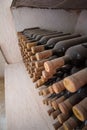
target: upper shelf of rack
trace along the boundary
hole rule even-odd
[[[56,9],[87,9],[87,0],[13,0],[12,5],[10,6],[15,7],[17,8],[18,7],[26,7],[37,8],[41,8]]]

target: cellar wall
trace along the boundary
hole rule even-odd
[[[85,10],[81,11],[81,13],[79,15],[75,29],[76,32],[79,32],[83,34],[87,35],[87,10]]]
[[[3,0],[2,2],[1,0],[0,7],[0,31],[1,29],[0,34],[0,46],[9,64],[10,63],[15,63],[20,61],[21,59],[20,51],[19,50],[18,45],[18,41],[15,28],[13,19],[10,7],[12,1],[10,0]]]
[[[24,30],[22,29],[31,27],[35,26],[38,26],[42,28],[45,28],[55,30],[66,32],[73,32],[75,28],[75,26],[77,22],[78,16],[76,12],[69,12],[61,9],[61,10],[44,9],[39,9],[23,8],[16,8],[18,9],[13,9],[13,14],[16,27],[16,30],[19,31]]]
[[[18,46],[18,42],[15,28],[13,19],[10,7],[11,5],[12,0],[1,0],[0,3],[0,46],[2,50],[3,51],[6,58],[9,64],[10,63],[15,63],[20,61],[21,59],[20,51],[19,50]],[[5,62],[3,57],[1,53],[1,50],[0,53],[0,77],[3,77],[4,75],[4,70]]]

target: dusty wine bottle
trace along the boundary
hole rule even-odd
[[[70,76],[65,78],[63,81],[64,85],[67,90],[71,92],[75,92],[80,88],[84,86],[86,83],[87,85],[87,77],[86,79],[87,75],[87,68],[83,69],[76,73]]]
[[[61,113],[57,116],[58,121],[62,124],[72,115],[68,113],[69,114],[65,114]]]
[[[57,58],[53,60],[45,62],[44,64],[45,68],[46,71],[49,72],[54,69],[55,69],[55,70],[59,68],[65,64],[67,64],[71,63],[77,65],[81,63],[79,62],[82,62],[87,59],[87,54],[86,56],[87,52],[87,48],[83,46],[83,43],[82,45],[78,45],[73,47],[71,47],[68,49],[63,57]]]
[[[61,32],[53,31],[49,31],[45,30],[44,32],[40,32],[37,34],[33,34],[32,37],[33,38],[35,39],[37,36],[38,35],[43,35],[40,39],[44,36],[51,34],[53,35],[54,34],[63,33]]]
[[[69,113],[71,111],[72,107],[78,103],[83,99],[86,97],[87,93],[87,86],[83,87],[78,93],[76,93],[67,99],[63,102],[62,101],[59,105],[59,107],[63,114],[64,113]]]
[[[71,47],[85,42],[87,41],[87,36],[83,36],[79,37],[67,40],[61,41],[57,43],[56,44],[53,49],[41,52],[36,54],[36,56],[38,60],[47,58],[53,55],[57,55],[59,58],[59,56],[63,56],[66,50]]]
[[[40,29],[36,29],[32,30],[25,30],[22,34],[28,38],[30,39],[28,40],[32,40],[33,36],[33,34],[37,34],[45,31],[46,33],[46,30]]]
[[[61,122],[60,124],[57,120],[57,122],[53,124],[55,130],[58,130],[59,127],[61,127]]]
[[[59,93],[64,90],[65,90],[65,87],[63,83],[63,80],[62,80],[60,81],[59,81],[53,84],[52,87],[55,93]]]
[[[87,101],[87,97],[85,98],[80,102],[73,107],[73,111],[75,115],[80,121],[84,121],[87,120],[87,105],[86,107]],[[87,87],[87,86],[86,85],[86,87]],[[87,91],[87,90],[86,89],[86,91]],[[82,96],[82,93],[81,94]],[[86,96],[87,96],[87,95],[86,94]]]
[[[38,44],[37,46],[33,46],[31,49],[31,50],[33,53],[34,55],[37,51],[38,52],[44,51],[44,45],[40,45]],[[55,42],[50,41],[53,43],[55,43],[59,40],[55,40],[58,39],[67,35],[68,35],[70,34],[65,34],[67,33],[63,34],[59,34],[57,37],[49,39],[47,42],[48,43],[43,43],[47,45],[48,44],[50,40],[55,39],[53,41]],[[52,45],[49,47],[53,48]],[[70,36],[68,36],[68,37],[69,37]],[[50,42],[50,44],[51,44],[51,43]],[[39,46],[38,47],[38,45],[39,45]]]
[[[37,36],[33,39],[37,41],[38,41],[44,36],[56,34],[59,32],[53,31],[52,32],[48,32],[44,34],[40,34],[36,35]],[[62,34],[62,32],[59,33]],[[33,40],[32,39],[32,41],[33,41]]]
[[[46,44],[46,42],[50,39],[54,37],[57,37],[62,35],[64,35],[60,33],[62,32],[58,32],[58,33],[52,35],[52,34],[47,36],[43,36],[39,41],[35,42],[29,42],[31,43],[27,44],[27,48],[31,48],[33,46],[41,45]]]
[[[64,102],[64,100],[65,100],[71,96],[73,95],[73,94],[67,91],[65,91],[64,95],[52,102],[52,105],[55,110],[59,108],[59,103]]]
[[[72,116],[68,119],[68,120],[63,123],[63,126],[65,130],[72,130],[76,128],[77,128],[78,124],[80,127],[81,123],[74,115]]]
[[[34,35],[37,34],[41,34],[42,32],[42,34],[47,32],[51,32],[45,29],[42,29],[38,28],[40,29],[29,30],[25,30],[21,33],[24,35],[31,38],[35,38]]]
[[[56,117],[62,112],[58,109],[56,110],[55,111],[51,113],[51,115],[53,118],[54,119],[58,118]]]
[[[58,57],[55,55],[53,56],[50,57],[50,58],[37,61],[36,61],[35,65],[37,68],[45,64],[44,63],[44,62],[55,59],[56,58]]]
[[[39,52],[46,50],[51,49],[55,46],[55,45],[57,42],[65,40],[70,39],[77,37],[80,37],[82,35],[78,34],[71,34],[73,35],[67,34],[64,34],[60,35],[58,37],[52,38],[49,40],[48,41],[45,45],[41,45],[37,46],[31,48],[32,53],[36,54],[34,53]]]
[[[47,111],[49,115],[50,116],[52,112],[56,111],[52,108]]]
[[[37,34],[33,34],[33,38],[30,40],[28,41],[31,42],[38,42],[43,38],[47,38],[45,37],[50,36],[58,34],[61,36],[62,34],[63,36],[62,32],[45,32],[43,33]]]

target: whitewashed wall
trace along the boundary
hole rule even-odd
[[[0,45],[9,63],[15,63],[20,61],[21,59],[20,51],[19,50],[18,46],[18,42],[15,28],[13,19],[10,8],[11,2],[13,0],[4,0],[0,1]]]
[[[10,7],[12,0],[1,0],[0,3],[0,46],[2,49],[6,58],[8,59],[6,60],[10,63],[15,63],[20,61],[21,59],[20,51],[19,50],[18,46],[18,42],[15,28],[13,19],[12,14],[10,8]],[[4,69],[5,63],[2,55],[0,51],[0,76],[4,76]]]
[[[13,9],[13,14],[14,18],[17,31],[19,31],[23,30],[23,29],[28,27],[39,26],[43,28],[47,28],[49,29],[62,31],[67,32],[73,32],[75,28],[75,24],[76,26],[78,16],[77,15],[75,12],[70,13],[70,12],[63,10],[59,10],[43,9],[36,9],[32,8],[34,9],[28,8],[16,8],[18,9]]]
[[[76,27],[75,31],[77,32],[81,32],[82,34],[86,34],[87,36],[87,10],[83,10],[79,15]]]

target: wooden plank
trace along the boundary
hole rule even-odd
[[[44,105],[43,106],[42,100],[43,98],[38,96],[38,90],[35,89],[34,84],[29,77],[25,68],[23,64],[24,63],[17,63],[19,64],[8,65],[5,70],[5,93],[6,107],[7,125],[7,130],[53,130],[53,128],[52,123],[57,121],[53,121],[53,119],[48,116],[47,111],[50,108]]]
[[[74,0],[76,1],[70,0],[43,0],[45,1],[37,0],[31,0],[33,1],[29,0],[13,0],[12,6],[15,7],[25,7],[23,6],[27,7],[42,8],[51,8],[56,9],[54,8],[59,9],[59,8],[66,9],[82,9],[86,8],[87,10],[87,0]]]

